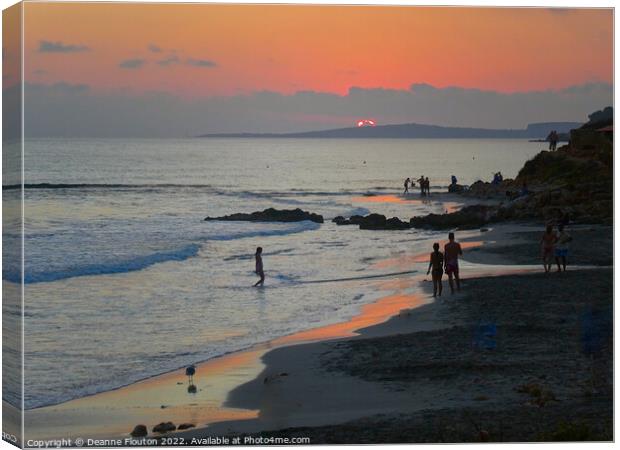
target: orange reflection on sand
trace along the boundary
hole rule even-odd
[[[396,267],[402,268],[404,270],[411,267],[415,263],[429,262],[429,256],[433,249],[429,249],[429,251],[425,253],[420,253],[412,255],[408,254],[382,260],[375,263],[370,267],[373,269],[386,269]],[[483,241],[467,241],[460,243],[463,250],[479,247],[483,245]],[[444,246],[448,241],[444,240],[439,242],[441,250]]]
[[[384,322],[404,309],[410,309],[421,305],[424,301],[422,297],[417,295],[406,295],[398,294],[382,298],[375,303],[364,305],[362,308],[360,314],[354,317],[349,321],[326,326],[298,333],[272,341],[276,345],[289,344],[293,344],[338,338],[356,336],[355,331],[366,327]]]
[[[390,194],[385,195],[361,196],[353,197],[351,202],[372,203],[421,203],[421,199],[413,199],[405,198]]]

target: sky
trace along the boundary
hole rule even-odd
[[[499,128],[521,128],[534,121],[585,120],[588,113],[613,103],[613,15],[611,9],[496,8],[373,6],[251,5],[81,3],[24,3],[24,58],[26,123],[31,135],[184,136],[212,132],[285,132],[352,126],[361,118],[374,118],[379,124],[414,122],[443,125]],[[4,87],[10,89],[16,79],[5,68]],[[11,60],[11,50],[4,45],[5,63]]]

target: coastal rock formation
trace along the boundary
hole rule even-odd
[[[249,214],[245,213],[239,213],[218,217],[206,217],[204,221],[241,221],[264,222],[296,222],[308,220],[317,223],[323,223],[324,221],[323,216],[316,214],[304,211],[298,208],[289,210],[279,210],[272,208],[268,208],[263,211],[255,212]]]
[[[431,214],[420,217],[414,217],[410,219],[410,226],[417,228],[448,229],[456,228],[465,229],[471,229],[478,228],[486,224],[495,219],[498,208],[494,206],[482,205],[470,205],[454,213],[442,214]]]
[[[159,433],[161,434],[176,430],[176,426],[171,422],[163,422],[153,427],[152,431],[155,433]]]
[[[131,431],[130,435],[135,438],[147,436],[148,432],[147,428],[145,425],[139,424],[141,425],[136,425],[132,431]]]
[[[184,430],[192,428],[196,427],[195,426],[195,424],[189,423],[182,423],[184,424],[180,424],[177,428],[179,430]]]
[[[385,216],[380,214],[373,213],[366,216],[355,215],[347,219],[341,216],[336,217],[332,221],[338,225],[359,225],[359,229],[376,230],[402,230],[411,228],[410,223],[402,221],[397,217],[393,217],[389,219]]]
[[[456,184],[450,184],[448,187],[448,192],[451,193],[461,193],[465,191],[465,187],[464,185]]]

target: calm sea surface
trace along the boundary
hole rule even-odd
[[[539,151],[541,144],[514,140],[279,140],[225,139],[144,140],[48,139],[25,142],[26,184],[48,183],[25,190],[25,292],[26,408],[34,408],[113,388],[301,330],[346,320],[378,297],[367,277],[387,272],[374,262],[399,255],[424,251],[438,233],[418,231],[394,232],[361,231],[354,227],[337,227],[329,221],[336,216],[375,212],[405,218],[446,209],[440,201],[421,203],[415,193],[407,202],[370,202],[367,194],[400,196],[403,178],[429,176],[433,190],[444,191],[453,173],[463,184],[489,178],[498,170],[513,178],[524,162]],[[306,222],[287,224],[202,221],[206,217],[269,208],[300,208],[326,216],[326,224]],[[264,290],[249,287],[255,282],[253,251],[262,245],[267,278]],[[11,289],[20,277],[16,258],[3,265],[4,289]],[[19,190],[4,191],[5,208],[19,204]],[[5,320],[18,320],[19,309],[4,304]],[[342,283],[307,283],[336,278],[360,278]],[[16,393],[5,387],[4,399],[15,403]],[[18,234],[5,233],[5,243],[20,239]]]

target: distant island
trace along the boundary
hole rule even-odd
[[[574,122],[545,122],[529,124],[525,129],[496,129],[452,127],[411,123],[407,124],[395,124],[374,126],[352,127],[304,132],[284,133],[213,133],[196,136],[203,138],[400,138],[404,139],[425,138],[481,138],[545,140],[551,130],[556,130],[562,138],[568,136],[571,129],[579,128],[584,123]]]

